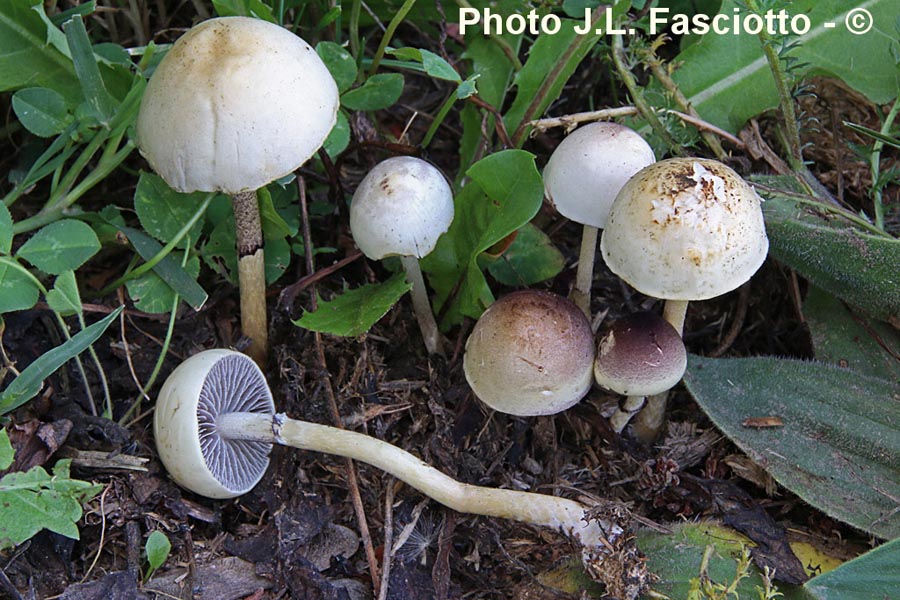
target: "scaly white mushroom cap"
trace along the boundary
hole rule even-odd
[[[449,229],[454,217],[453,193],[441,172],[426,161],[413,157],[393,157],[379,163],[362,180],[353,196],[350,209],[350,228],[356,244],[369,259],[376,260],[395,255],[422,258],[433,250],[440,236]]]
[[[753,187],[727,166],[714,160],[691,158],[674,158],[658,162],[643,169],[631,178],[617,196],[601,239],[602,255],[610,270],[643,294],[661,299],[687,301],[702,300],[718,296],[739,287],[755,273],[765,260],[768,248],[760,199]]]
[[[158,395],[154,417],[154,432],[158,453],[168,472],[179,485],[209,498],[232,498],[247,492],[261,479],[269,463],[268,456],[273,444],[259,441],[227,439],[218,434],[216,420],[221,415],[229,413],[259,413],[274,416],[274,403],[264,376],[254,361],[242,353],[221,349],[202,351],[191,357],[176,368],[163,385]]]
[[[145,90],[137,122],[137,144],[155,171],[173,188],[181,192],[220,191],[231,195],[256,189],[295,170],[318,150],[335,124],[339,101],[337,86],[323,62],[307,43],[283,27],[260,20],[246,17],[225,17],[203,21],[179,39],[157,67]]]
[[[523,290],[506,295],[494,302],[480,317],[467,341],[464,356],[464,370],[467,381],[477,397],[493,409],[512,415],[527,416],[555,414],[573,406],[586,395],[592,384],[594,353],[593,332],[585,315],[574,303],[556,294],[534,290]]]
[[[582,126],[567,136],[552,153],[543,173],[546,196],[561,215],[575,222],[601,229],[606,226],[610,209],[617,194],[631,176],[655,161],[653,150],[641,136],[628,127],[613,122],[598,122]]]

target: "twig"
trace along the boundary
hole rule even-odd
[[[292,305],[297,295],[303,290],[337,271],[360,258],[363,254],[358,250],[353,250],[349,255],[327,267],[320,269],[311,275],[307,275],[299,279],[295,282],[285,287],[281,292],[279,296],[279,305],[288,307]]]
[[[386,488],[384,504],[384,537],[381,580],[378,596],[378,600],[386,600],[389,586],[390,571],[393,555],[392,549],[393,539],[393,513],[394,491],[395,483],[392,476]]]
[[[347,482],[352,503],[357,520],[366,555],[373,587],[377,597],[380,587],[380,582],[378,574],[378,563],[368,525],[364,506],[361,499],[355,466],[353,459],[345,459]],[[316,331],[314,335],[318,368],[323,382],[333,423],[336,428],[343,428],[342,422],[327,364],[320,332]],[[297,184],[299,191],[301,213],[302,233],[305,249],[306,268],[310,276],[316,273],[308,211],[305,181],[303,177],[297,177]],[[313,312],[318,308],[317,295],[313,282],[310,297],[310,307]]]
[[[475,95],[467,97],[467,101],[472,103],[481,108],[491,113],[494,117],[495,121],[494,126],[499,139],[506,148],[513,148],[513,144],[506,129],[501,113],[494,106]]]

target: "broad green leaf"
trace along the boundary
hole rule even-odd
[[[868,600],[893,598],[900,588],[900,539],[894,539],[848,562],[833,570],[809,580],[803,587],[817,600]]]
[[[116,111],[117,103],[107,89],[100,72],[99,66],[81,16],[76,15],[64,25],[64,30],[75,69],[83,94],[94,117],[103,123],[108,123]]]
[[[716,426],[782,485],[825,513],[857,528],[883,538],[900,537],[900,511],[896,511],[900,490],[900,382],[891,382],[827,364],[770,358],[712,359],[690,356],[684,381],[689,391]],[[744,427],[745,419],[752,417],[778,417],[784,426],[767,428]]]
[[[811,284],[803,306],[803,313],[811,336],[816,359],[851,369],[859,373],[882,378],[888,381],[900,381],[900,345],[900,332],[886,324],[869,320],[852,312],[840,301]]]
[[[77,105],[82,99],[80,88],[71,60],[56,47],[48,42],[51,29],[62,38],[62,33],[51,24],[43,20],[43,0],[3,0],[0,4],[0,91],[11,91],[27,87],[45,87],[53,89],[63,95],[71,105]]]
[[[842,0],[797,0],[788,4],[789,15],[807,14],[811,24],[810,30],[798,38],[800,46],[788,55],[809,64],[802,72],[806,75],[825,74],[839,78],[877,104],[887,103],[897,95],[897,77],[896,60],[891,48],[897,45],[896,21],[897,13],[896,0],[869,0],[853,3]],[[776,106],[778,98],[770,70],[757,36],[744,33],[737,35],[718,35],[711,33],[703,36],[674,59],[673,64],[679,65],[673,76],[690,103],[703,119],[736,133],[749,118]],[[844,23],[852,9],[865,9],[871,13],[874,25],[872,30],[862,35],[852,35]],[[732,15],[738,0],[723,0],[720,14]]]
[[[322,41],[317,44],[316,51],[329,70],[337,85],[339,92],[342,93],[349,89],[355,81],[358,73],[358,68],[355,61],[350,53],[342,46],[334,42],[326,41]]]
[[[369,284],[347,291],[330,301],[320,302],[317,311],[304,313],[301,318],[292,322],[299,327],[340,336],[357,336],[365,333],[390,310],[393,306],[412,286],[405,280],[405,274],[401,272],[394,275],[383,283]]]
[[[199,270],[199,265],[194,275],[189,274],[172,255],[168,255],[153,267],[153,272],[160,277],[167,286],[178,293],[185,302],[196,310],[200,310],[209,296],[196,281]],[[145,260],[150,260],[162,250],[162,246],[157,242],[142,232],[128,227],[122,227],[121,231],[125,234],[140,256]],[[157,312],[167,312],[170,306]]]
[[[126,281],[126,288],[130,297],[134,302],[136,308],[145,312],[156,314],[171,312],[175,293],[174,289],[153,270],[136,278]],[[199,274],[199,258],[192,256],[183,270],[186,275],[195,279]],[[174,252],[169,257],[173,263],[181,267],[182,253]]]
[[[290,265],[292,253],[290,244],[286,238],[274,238],[265,240],[264,253],[266,283],[269,284],[275,283],[286,271]]]
[[[351,131],[348,119],[344,109],[338,111],[336,122],[334,126],[323,144],[323,147],[329,156],[333,159],[345,150],[349,144]]]
[[[0,314],[20,310],[27,310],[35,306],[39,297],[39,289],[28,276],[18,269],[7,264],[0,262]]]
[[[73,539],[80,539],[76,523],[82,516],[81,504],[95,495],[102,489],[101,485],[71,479],[69,473],[70,459],[58,461],[51,476],[42,467],[37,466],[26,472],[9,473],[0,480],[0,550],[13,547],[29,539],[43,528]]]
[[[8,469],[14,460],[15,452],[14,448],[12,446],[5,428],[0,428],[0,470],[4,470]]]
[[[69,125],[73,118],[69,112],[64,98],[61,94],[49,88],[32,87],[20,90],[13,95],[12,104],[17,117],[22,125],[30,132],[41,137],[49,137],[59,134]]]
[[[204,191],[187,194],[177,192],[168,186],[162,178],[152,173],[141,172],[134,194],[134,208],[144,231],[163,243],[169,243],[193,216],[207,195]],[[199,237],[203,222],[201,217],[178,247],[183,248],[185,241],[195,242]]]
[[[20,248],[17,256],[26,260],[41,270],[52,275],[57,275],[68,270],[75,270],[100,250],[99,240],[90,226],[78,220],[64,219],[45,226],[36,233]]]
[[[38,394],[42,386],[43,381],[69,360],[79,354],[98,339],[121,311],[123,307],[118,307],[101,320],[87,327],[73,336],[65,342],[40,356],[23,370],[0,394],[0,415],[5,414],[20,406]]]
[[[529,223],[518,230],[514,241],[500,256],[485,260],[489,272],[496,280],[505,285],[516,287],[528,286],[551,279],[561,272],[565,265],[565,259],[561,252],[555,247],[549,237],[533,224]],[[483,261],[486,254],[482,254]]]
[[[534,163],[534,156],[522,150],[505,150],[490,155],[473,165],[466,173],[470,181],[455,198],[455,216],[450,228],[439,240],[435,250],[422,261],[422,267],[429,275],[429,280],[435,291],[434,304],[440,307],[450,299],[450,306],[439,311],[447,313],[443,323],[449,325],[459,322],[463,315],[477,318],[493,300],[493,295],[476,261],[480,254],[531,220],[540,207],[543,197],[543,185]]]
[[[11,253],[13,237],[13,223],[11,215],[6,205],[0,202],[0,254],[4,254],[7,255]]]
[[[393,55],[402,60],[410,60],[420,63],[428,75],[435,78],[458,83],[463,82],[460,76],[457,72],[448,62],[438,55],[427,50],[408,47],[403,48],[388,50],[388,53]]]
[[[801,204],[789,197],[764,191],[767,200],[763,205],[771,255],[792,268],[812,283],[858,308],[869,316],[900,326],[900,240],[872,233],[831,214],[817,211],[808,204]]]
[[[73,271],[65,271],[56,278],[53,288],[49,291],[46,298],[47,302],[51,309],[64,316],[80,313],[83,309],[75,275]]]
[[[149,566],[149,572],[151,573],[163,565],[168,557],[171,550],[171,544],[167,536],[161,530],[155,530],[149,535],[145,544],[145,553]]]
[[[277,211],[274,205],[272,196],[267,188],[261,188],[257,193],[260,213],[261,225],[265,239],[282,239],[292,234],[291,228]]]
[[[387,73],[385,74],[377,74],[367,79],[365,83],[361,86],[343,93],[341,97],[341,103],[346,109],[358,111],[378,110],[390,107],[398,101],[403,90],[404,80],[402,75],[398,73]]]

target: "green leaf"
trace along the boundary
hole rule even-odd
[[[48,293],[46,299],[50,308],[63,316],[66,316],[82,312],[82,305],[75,275],[73,271],[65,271],[58,276],[54,282],[54,286]]]
[[[551,279],[561,272],[565,265],[565,259],[561,252],[555,247],[549,237],[533,224],[529,223],[518,230],[515,239],[508,249],[498,257],[490,259],[487,268],[491,275],[502,284],[515,287],[527,286]]]
[[[189,274],[171,254],[160,260],[153,268],[153,272],[160,277],[165,284],[180,295],[182,299],[194,309],[199,310],[207,300],[208,295],[196,281],[199,270],[199,266],[194,275]],[[149,260],[156,256],[163,248],[160,244],[142,232],[128,227],[119,228],[127,237],[140,256],[145,260]],[[158,312],[166,312],[172,307],[170,305]]]
[[[79,354],[98,339],[121,311],[123,307],[118,307],[101,320],[87,327],[62,344],[43,354],[22,371],[0,394],[0,415],[5,414],[20,406],[38,394],[42,386],[42,382],[69,360]]]
[[[401,272],[394,275],[383,283],[369,284],[347,291],[328,302],[320,302],[317,311],[304,313],[301,318],[293,321],[296,326],[311,330],[341,336],[357,336],[366,332],[389,311],[392,306],[412,287],[405,279],[405,274]]]
[[[110,94],[101,76],[97,61],[81,15],[76,15],[63,26],[76,73],[84,96],[93,115],[102,123],[108,123],[116,111],[117,103]]]
[[[83,222],[71,219],[64,219],[45,226],[32,236],[19,250],[17,256],[26,260],[41,270],[52,275],[57,275],[68,270],[75,270],[100,250],[100,242],[91,227]]]
[[[900,381],[900,361],[896,357],[900,356],[900,331],[886,324],[868,320],[852,312],[841,302],[815,286],[810,287],[802,309],[811,337],[816,359],[851,369],[859,373],[882,378],[888,381]]]
[[[83,100],[72,62],[57,46],[47,43],[52,31],[61,37],[62,33],[51,24],[44,13],[43,0],[3,0],[0,4],[0,91],[11,91],[27,87],[47,87],[59,92],[72,105],[76,105]]]
[[[70,460],[60,460],[53,470],[52,476],[41,467],[37,466],[26,472],[9,473],[0,480],[0,550],[13,547],[29,539],[43,528],[73,539],[79,539],[79,533],[75,523],[82,517],[81,504],[94,496],[102,489],[101,485],[71,479],[69,475]]]
[[[277,23],[270,7],[261,0],[213,0],[213,6],[217,14],[222,17],[229,16],[245,16],[258,18],[273,23]]]
[[[0,201],[0,254],[5,254],[7,255],[11,253],[13,237],[13,221],[9,210],[5,204]]]
[[[849,222],[782,195],[766,192],[767,201],[762,204],[770,246],[770,254],[796,271],[811,282],[863,311],[867,315],[900,326],[900,278],[897,273],[900,262],[900,240],[882,235],[876,235]]]
[[[690,356],[684,380],[689,391],[718,428],[785,487],[827,514],[871,534],[888,539],[900,536],[900,512],[896,511],[900,490],[900,382],[891,382],[826,364],[772,358],[712,359]],[[784,426],[767,428],[745,427],[744,420],[753,417],[778,417]]]
[[[267,188],[261,188],[257,192],[262,231],[265,239],[282,239],[292,235],[291,228],[275,208],[272,196],[270,192]]]
[[[336,83],[340,93],[347,91],[355,82],[358,72],[358,68],[355,61],[350,53],[342,46],[334,42],[326,41],[322,41],[317,44],[316,51],[329,70]]]
[[[493,295],[477,263],[480,254],[531,220],[540,207],[543,197],[543,184],[530,153],[519,150],[505,150],[490,155],[476,163],[466,173],[470,181],[455,198],[455,218],[449,230],[439,240],[435,250],[421,261],[423,270],[429,273],[429,280],[435,291],[435,305],[440,306],[449,300],[452,292],[457,292],[446,312],[445,325],[458,323],[463,315],[477,318],[493,300]]]
[[[149,566],[148,576],[164,564],[171,550],[171,544],[167,536],[161,530],[154,530],[148,537],[145,544],[145,553]]]
[[[138,277],[129,280],[125,283],[129,296],[134,302],[136,308],[145,312],[155,314],[171,312],[175,294],[173,289],[154,269]],[[181,269],[182,253],[174,252],[166,259],[171,259],[171,264],[177,265],[182,272],[193,281],[198,277],[200,269],[199,257],[194,256],[190,257],[185,267]]]
[[[389,73],[385,74],[377,74],[367,79],[362,86],[345,92],[341,97],[341,103],[345,108],[356,111],[377,110],[388,108],[398,101],[403,90],[404,80],[402,75],[398,73]]]
[[[0,261],[0,314],[20,310],[27,310],[35,306],[39,297],[39,290],[34,281],[20,270]]]
[[[265,272],[266,283],[269,284],[275,283],[286,271],[290,265],[292,254],[291,246],[286,238],[274,238],[265,240],[264,252]]]
[[[5,470],[10,467],[14,459],[15,451],[10,442],[8,434],[5,428],[0,428],[0,470]]]
[[[896,62],[891,50],[897,39],[895,27],[897,13],[895,0],[868,0],[851,4],[844,0],[796,0],[789,5],[790,15],[807,14],[812,29],[798,38],[802,44],[788,55],[810,65],[799,72],[805,75],[826,74],[839,78],[877,104],[887,103],[897,95],[897,77]],[[680,67],[672,75],[681,90],[703,119],[736,133],[748,119],[778,105],[778,97],[770,70],[757,36],[744,33],[737,35],[718,35],[710,33],[678,55],[672,62]],[[844,21],[853,8],[865,9],[872,13],[874,28],[863,36],[849,33]],[[723,0],[719,14],[732,15],[737,4],[736,0]],[[835,27],[827,27],[825,23],[834,23]]]
[[[818,576],[805,583],[804,588],[818,600],[866,600],[890,598],[900,590],[900,539],[894,539],[848,562],[833,570]]]
[[[455,69],[448,62],[438,55],[427,50],[408,47],[395,49],[388,50],[388,54],[391,54],[402,60],[408,60],[420,63],[428,75],[435,78],[457,83],[461,83],[462,79]]]
[[[20,90],[13,95],[12,102],[13,108],[20,122],[29,132],[41,137],[50,137],[61,133],[73,119],[68,110],[64,97],[53,89],[34,87]]]
[[[350,125],[345,111],[342,109],[338,111],[336,123],[323,144],[323,146],[330,157],[333,159],[341,153],[348,147],[350,140]]]
[[[162,178],[152,173],[141,172],[134,196],[134,207],[143,230],[158,240],[168,244],[193,216],[208,194],[203,191],[188,194],[177,192],[168,186]],[[194,242],[199,238],[204,218],[200,218],[179,246],[183,248],[186,241]]]

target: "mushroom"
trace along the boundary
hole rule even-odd
[[[179,39],[160,62],[146,87],[137,119],[137,144],[153,169],[174,189],[180,192],[222,192],[231,195],[235,218],[242,331],[252,342],[247,352],[262,365],[267,351],[267,332],[263,243],[256,189],[290,173],[309,159],[323,143],[336,121],[339,98],[336,83],[315,51],[302,39],[278,25],[246,17],[225,17],[203,21]]]
[[[378,260],[390,256],[399,256],[410,284],[414,310],[428,353],[442,353],[441,336],[432,311],[418,259],[429,254],[434,248],[440,236],[449,229],[454,217],[454,207],[451,189],[441,172],[426,161],[413,157],[403,156],[390,158],[376,165],[362,180],[352,198],[350,209],[350,228],[357,246],[369,259]]]
[[[323,425],[291,419],[282,414],[275,414],[270,391],[258,366],[246,356],[234,351],[218,349],[197,353],[177,367],[162,386],[155,409],[154,428],[158,453],[165,467],[179,485],[199,494],[213,498],[232,498],[248,491],[260,480],[268,464],[268,454],[274,443],[351,458],[382,469],[440,503],[459,512],[511,519],[558,530],[580,542],[586,567],[596,566],[604,557],[607,543],[622,535],[623,529],[614,523],[585,519],[586,506],[576,501],[543,494],[477,486],[456,481],[406,451],[367,435]]]
[[[643,169],[632,177],[617,196],[601,239],[601,253],[610,270],[641,293],[665,300],[663,316],[681,336],[688,302],[716,297],[735,289],[750,279],[766,259],[768,246],[760,200],[753,187],[727,166],[714,160],[694,158],[674,158],[658,162]],[[635,423],[635,433],[648,441],[658,434],[664,419],[666,394],[650,396]]]
[[[614,413],[610,420],[614,430],[619,434],[634,414],[642,407],[646,396],[659,394],[668,390],[680,381],[686,369],[687,355],[681,336],[666,320],[652,312],[638,312],[616,320],[599,343],[594,366],[594,378],[600,386],[627,397],[621,409]]]
[[[632,175],[655,161],[653,150],[641,136],[628,127],[613,122],[598,122],[583,126],[566,137],[552,153],[543,173],[546,196],[562,216],[583,225],[582,238],[575,283],[571,297],[589,318],[592,280],[598,230],[605,228],[614,198]]]
[[[522,290],[507,295],[497,300],[481,315],[466,342],[463,365],[466,379],[476,396],[489,407],[504,413],[521,416],[549,415],[568,409],[582,399],[591,388],[594,357],[593,333],[587,317],[572,301],[553,293],[534,290]]]

